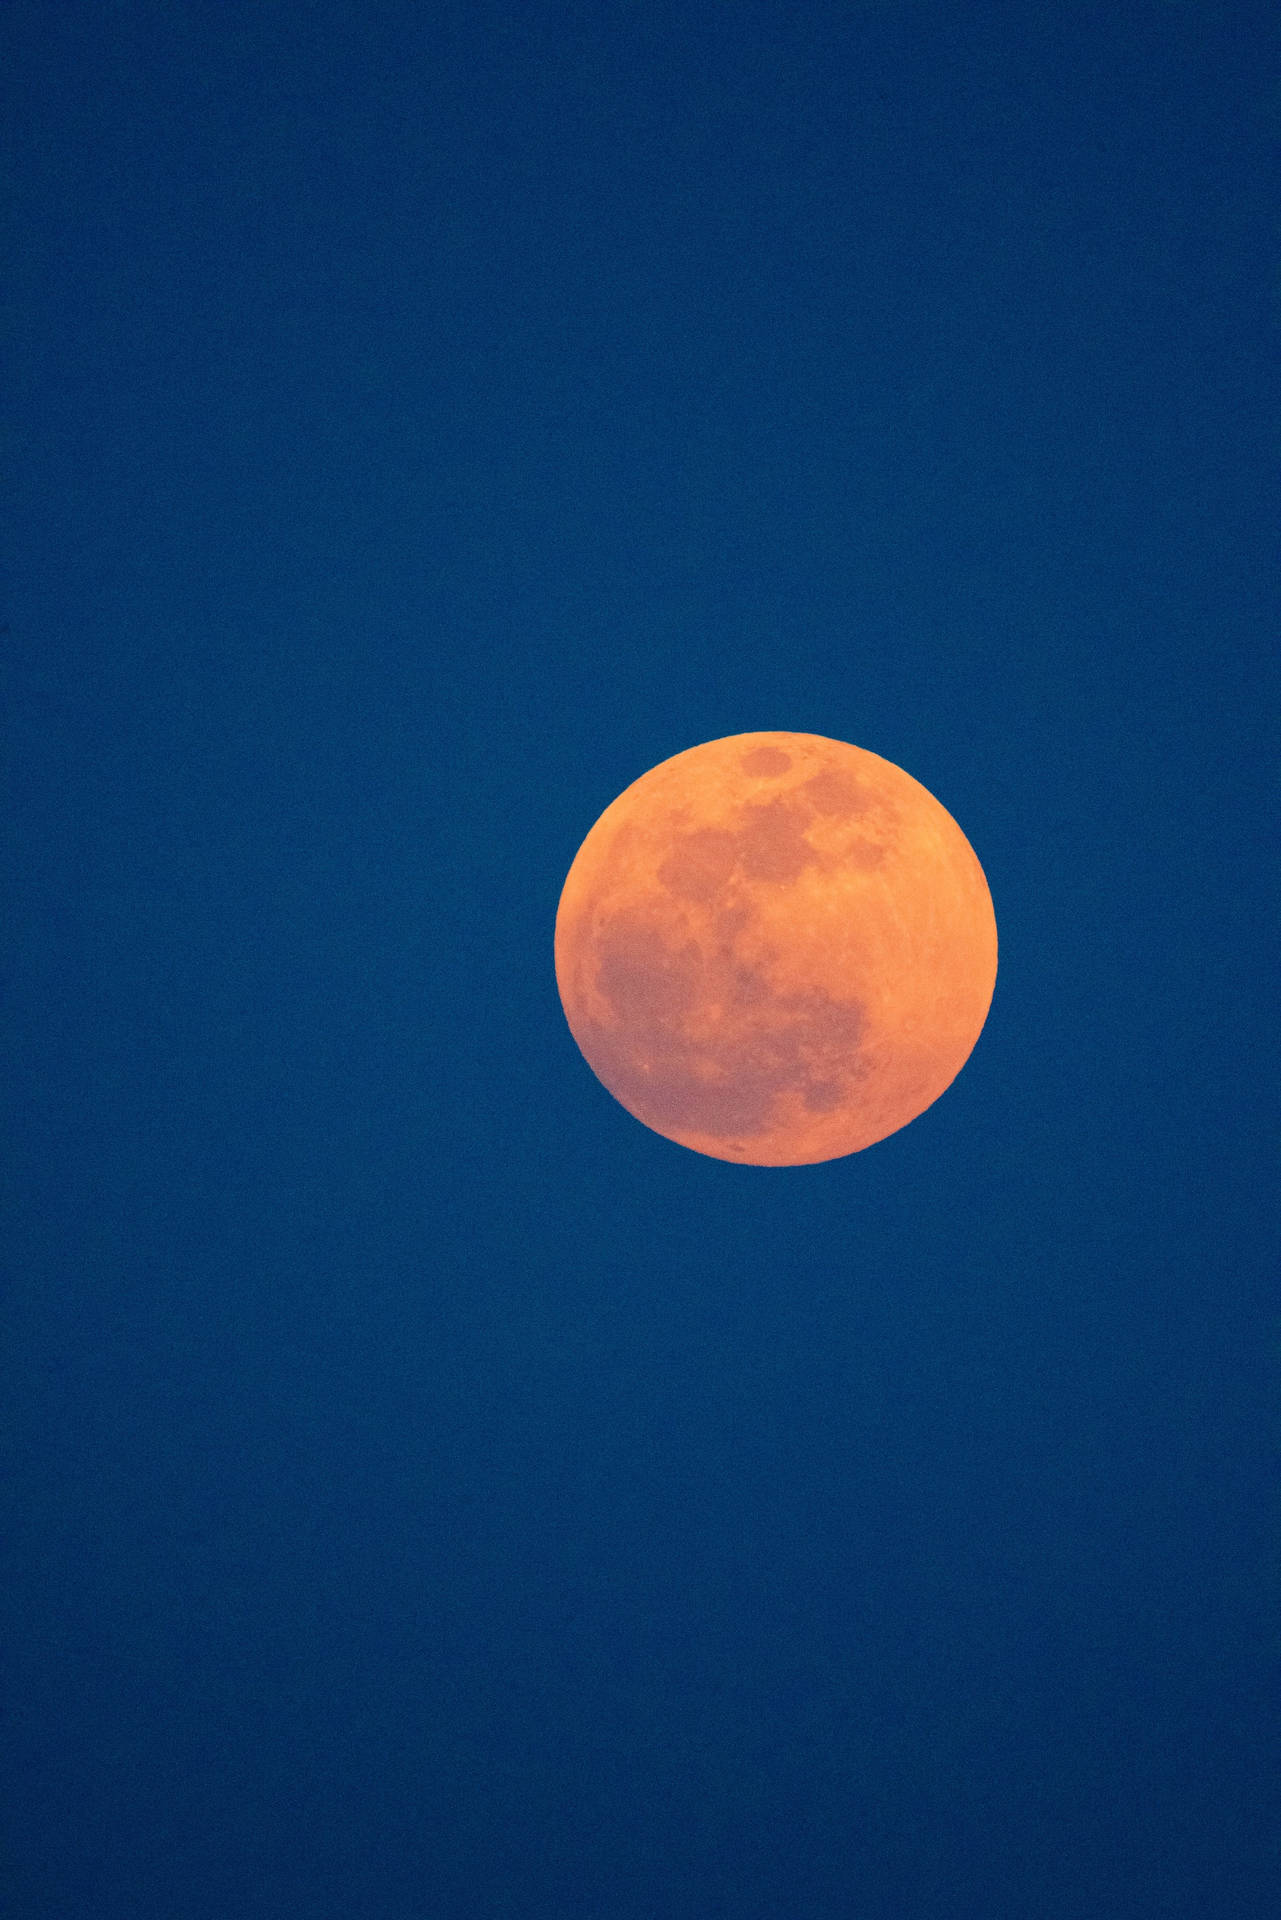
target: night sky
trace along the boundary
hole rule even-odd
[[[1068,5],[494,0],[11,0],[0,35],[8,224],[0,449],[5,742],[3,1528],[0,1544],[0,1912],[9,1920],[1267,1920],[1281,1909],[1281,1353],[1276,863],[1281,483],[1281,17],[1263,0]],[[647,768],[705,739],[776,728],[847,739],[904,767],[956,816],[988,874],[1002,945],[992,1014],[962,1076],[921,1119],[860,1155],[791,1170],[736,1167],[646,1131],[591,1076],[560,1013],[551,959],[559,887],[589,826]]]

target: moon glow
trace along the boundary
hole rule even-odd
[[[995,984],[998,936],[988,883],[967,838],[943,806],[905,771],[871,752],[818,735],[772,732],[737,735],[692,747],[643,774],[606,809],[585,838],[565,880],[556,920],[554,970],[571,1034],[597,1077],[625,1108],[652,1130],[701,1154],[745,1164],[777,1166],[813,1163],[857,1152],[906,1125],[937,1099],[962,1069],[984,1024]]]

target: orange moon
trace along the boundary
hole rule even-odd
[[[625,1108],[652,1130],[699,1153],[743,1164],[778,1166],[815,1163],[857,1152],[905,1126],[944,1093],[971,1054],[989,1010],[998,965],[995,915],[983,870],[961,828],[925,787],[889,761],[850,744],[810,734],[761,731],[716,740],[679,753],[634,781],[601,815],[578,850],[563,887],[555,927],[555,977],[570,1030],[594,1074]]]

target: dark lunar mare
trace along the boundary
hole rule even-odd
[[[599,938],[597,986],[613,1010],[616,1025],[589,1024],[575,1036],[594,1071],[611,1092],[642,1120],[662,1131],[694,1131],[718,1137],[768,1132],[780,1094],[796,1092],[808,1112],[819,1114],[838,1107],[856,1070],[866,1020],[862,1008],[813,988],[787,993],[774,990],[761,970],[735,956],[732,940],[723,941],[709,958],[693,940],[671,946],[659,928],[639,917],[618,916]],[[725,1009],[719,1038],[695,1039],[688,1030],[688,1016],[710,1003]]]

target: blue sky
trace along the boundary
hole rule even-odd
[[[1265,6],[703,6],[18,3],[3,27],[11,241],[4,307],[14,372],[3,407],[7,1082],[6,1908],[18,1920],[369,1920],[826,1919],[1247,1920],[1273,1912],[1278,1867],[1276,1015],[1277,23]],[[918,1122],[860,1156],[787,1172],[713,1163],[645,1131],[592,1079],[559,1013],[550,939],[563,874],[599,811],[647,767],[703,739],[773,727],[846,738],[907,768],[955,814],[987,871],[1003,944],[993,1012],[963,1076]]]

